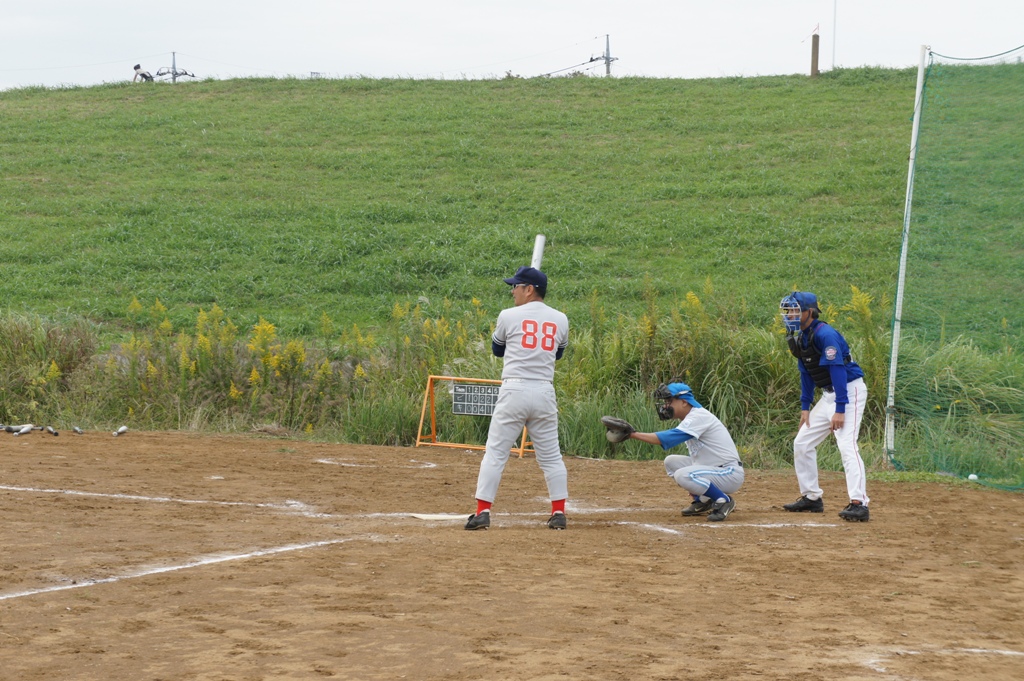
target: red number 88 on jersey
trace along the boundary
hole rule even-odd
[[[558,329],[557,325],[553,322],[545,322],[539,325],[535,320],[525,319],[522,323],[521,327],[523,334],[521,342],[523,348],[528,349],[535,349],[538,345],[538,341],[542,350],[547,351],[554,351],[556,346],[556,336]],[[538,329],[540,333],[538,336]]]

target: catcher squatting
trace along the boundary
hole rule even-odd
[[[630,438],[661,446],[665,451],[684,442],[687,446],[690,455],[668,455],[664,461],[666,472],[678,485],[691,494],[693,501],[690,506],[682,510],[682,516],[694,516],[709,513],[707,520],[714,522],[725,520],[737,505],[731,495],[738,491],[744,481],[744,470],[735,444],[725,425],[714,415],[697,402],[690,387],[684,383],[676,382],[659,386],[654,399],[663,401],[656,412],[661,420],[680,419],[680,423],[673,429],[652,433],[641,433],[625,420],[607,415],[601,419],[607,430],[606,436],[610,442],[620,442]]]

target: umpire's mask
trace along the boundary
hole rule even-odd
[[[802,310],[800,304],[794,295],[787,295],[780,301],[780,314],[782,322],[787,331],[792,333],[799,332],[801,328],[801,320]]]

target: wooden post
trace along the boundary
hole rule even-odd
[[[816,32],[812,37],[812,45],[811,68],[810,76],[815,79],[819,74],[819,69],[818,65],[819,61],[819,36]]]

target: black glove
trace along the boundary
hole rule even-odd
[[[611,416],[601,416],[601,423],[607,428],[606,437],[610,443],[618,443],[628,439],[632,433],[636,432],[636,429],[629,423],[623,419]]]

